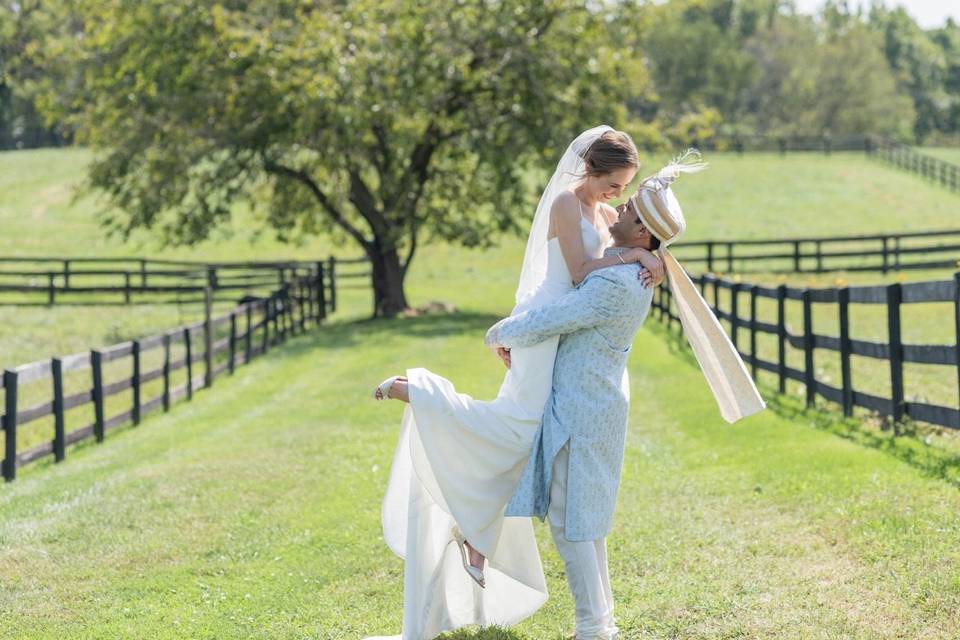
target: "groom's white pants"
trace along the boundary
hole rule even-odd
[[[596,540],[572,542],[565,539],[564,524],[569,447],[569,443],[560,450],[555,458],[550,491],[550,502],[548,516],[554,541],[564,562],[567,581],[575,603],[576,629],[576,640],[611,640],[616,638],[617,629],[613,616],[613,599],[609,579],[605,538]]]

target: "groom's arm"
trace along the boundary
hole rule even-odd
[[[612,277],[596,272],[584,281],[582,285],[550,304],[503,319],[488,330],[484,343],[489,347],[521,348],[531,346],[555,336],[566,334],[602,324],[622,311],[622,297],[628,293],[623,284]]]

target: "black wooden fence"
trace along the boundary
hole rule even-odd
[[[742,135],[720,135],[702,139],[692,138],[684,142],[685,145],[708,151],[733,152],[740,154],[747,152],[776,152],[782,155],[795,152],[805,153],[816,152],[828,155],[835,151],[858,151],[871,153],[873,137],[864,134],[837,136],[823,135],[788,135],[744,134]]]
[[[950,162],[918,152],[913,147],[883,139],[874,139],[867,153],[899,168],[910,171],[947,188],[954,192],[960,191],[960,166]]]
[[[201,302],[207,288],[212,288],[216,300],[234,299],[243,293],[268,293],[297,278],[314,277],[323,269],[335,272],[335,257],[326,261],[242,262],[203,262],[124,258],[0,257],[0,294],[13,294],[2,296],[0,304],[51,305],[61,302],[73,304],[97,304],[147,302]]]
[[[787,379],[804,384],[807,405],[812,406],[817,395],[842,405],[845,416],[851,416],[854,406],[863,407],[892,419],[895,425],[906,418],[960,430],[960,412],[959,408],[905,400],[903,363],[918,363],[944,366],[944,376],[952,377],[960,388],[960,271],[951,280],[871,286],[855,286],[835,288],[797,288],[784,285],[769,287],[723,279],[710,274],[702,274],[693,278],[718,318],[729,322],[729,335],[756,380],[759,369],[777,375],[779,392],[785,392]],[[955,330],[953,345],[905,344],[902,339],[901,311],[904,304],[943,302],[952,303],[954,312],[949,320]],[[884,305],[886,309],[888,339],[886,343],[852,339],[850,332],[850,304]],[[852,379],[851,356],[859,356],[885,361],[889,367],[890,397],[883,397],[856,390]],[[841,385],[836,387],[816,378],[815,349],[840,352]],[[830,336],[814,331],[812,307],[814,303],[834,304],[839,324],[839,336]],[[679,323],[669,287],[664,284],[655,295],[652,312],[670,327]],[[801,300],[803,312],[802,333],[792,333],[786,328],[786,300]],[[775,361],[762,359],[757,348],[758,333],[776,336],[778,354]],[[777,311],[775,318],[760,318],[757,312],[757,301],[762,298],[775,299]],[[803,351],[803,367],[799,369],[787,366],[787,345]],[[729,290],[729,308],[721,310],[719,292],[723,289]],[[749,301],[745,308],[739,302],[748,295]]]
[[[202,321],[168,330],[162,333],[78,354],[54,358],[4,370],[0,386],[4,391],[2,423],[5,445],[1,471],[5,481],[13,481],[18,467],[52,454],[57,462],[66,458],[66,445],[92,438],[101,443],[107,431],[127,423],[138,424],[145,414],[161,408],[166,412],[177,399],[191,399],[195,390],[211,387],[216,377],[246,363],[272,346],[322,321],[336,306],[336,271],[327,272],[323,263],[315,263],[313,272],[288,278],[266,297],[246,302],[217,317],[212,317],[213,287],[205,287],[205,317]],[[53,415],[52,440],[22,451],[18,449],[18,430],[32,422]],[[20,406],[22,385],[46,383],[50,393],[46,401],[26,407]],[[72,430],[66,427],[66,414],[69,410],[93,404],[93,423]],[[105,415],[105,399],[132,389],[132,406],[113,416]],[[89,371],[89,386],[76,393],[64,394],[65,373]],[[126,359],[133,373],[113,381],[105,380],[105,364]],[[150,370],[143,370],[143,355],[155,350],[162,350],[162,365]],[[162,393],[152,398],[141,398],[142,386],[154,380],[162,380]],[[183,357],[171,358],[173,345],[180,345]],[[174,373],[185,369],[178,385]]]
[[[713,240],[679,243],[672,250],[684,265],[698,265],[711,273],[817,273],[840,270],[882,272],[916,269],[953,268],[960,266],[960,230],[944,230],[870,235],[738,240]]]

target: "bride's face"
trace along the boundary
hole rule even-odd
[[[596,198],[603,202],[608,202],[613,199],[620,197],[627,186],[633,179],[637,172],[637,168],[622,168],[609,173],[596,176],[590,176],[588,179],[588,184],[591,191]]]

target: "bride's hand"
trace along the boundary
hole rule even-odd
[[[509,369],[511,366],[511,358],[510,349],[502,347],[496,347],[495,351],[498,357],[504,362],[505,366]]]
[[[663,282],[665,275],[663,263],[660,259],[648,250],[640,248],[636,248],[625,251],[623,257],[626,262],[638,262],[649,275],[649,279],[645,278],[645,284],[649,285],[652,278],[652,285],[658,285]]]

